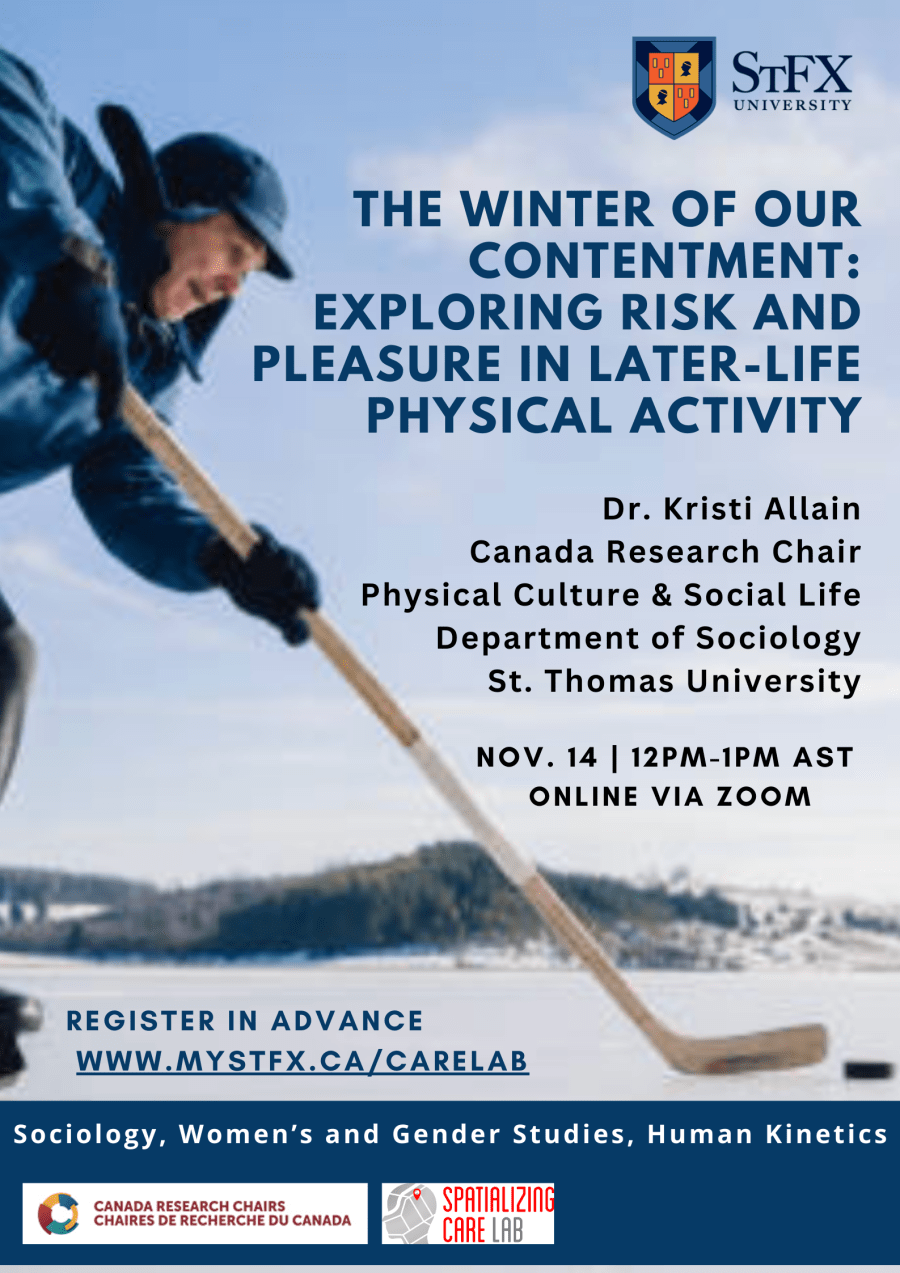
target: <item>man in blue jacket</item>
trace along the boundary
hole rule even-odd
[[[191,134],[152,154],[132,116],[121,107],[102,107],[99,121],[121,172],[121,183],[101,164],[84,135],[55,109],[37,75],[17,59],[0,51],[0,494],[68,468],[75,498],[98,537],[124,564],[159,585],[187,592],[223,587],[237,606],[273,624],[292,645],[308,636],[297,611],[318,606],[318,581],[303,557],[265,531],[247,561],[240,560],[117,417],[126,379],[166,418],[172,394],[184,373],[197,378],[201,355],[248,275],[261,268],[282,279],[293,277],[280,240],[287,209],[282,185],[270,163],[244,145],[215,134]],[[0,797],[8,781],[17,751],[34,659],[33,642],[0,592]],[[0,994],[0,1077],[22,1067],[14,1035],[27,1021],[26,1006]]]

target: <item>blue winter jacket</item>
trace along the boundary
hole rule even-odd
[[[98,160],[84,135],[56,111],[37,75],[16,59],[0,50],[0,493],[35,482],[62,468],[70,468],[73,493],[95,532],[111,552],[147,579],[172,588],[191,591],[211,586],[197,564],[200,551],[212,533],[205,518],[186,503],[172,480],[120,421],[104,427],[96,419],[96,392],[87,381],[62,381],[16,332],[34,291],[36,272],[60,259],[61,240],[71,233],[100,245],[116,262],[129,336],[129,377],[137,389],[162,414],[185,367],[191,371],[227,308],[227,302],[211,306],[181,323],[161,323],[142,311],[147,283],[145,264],[156,249],[149,229],[127,205],[118,184]]]

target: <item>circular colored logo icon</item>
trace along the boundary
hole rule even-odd
[[[76,1200],[70,1195],[63,1193],[57,1193],[47,1197],[38,1209],[38,1220],[43,1230],[49,1234],[69,1234],[77,1227],[78,1215]],[[54,1208],[60,1208],[57,1212],[55,1218],[54,1213]],[[65,1217],[65,1211],[69,1212],[68,1218]]]

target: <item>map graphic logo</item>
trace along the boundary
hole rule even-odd
[[[715,38],[660,38],[634,37],[633,42],[633,105],[640,117],[653,128],[673,139],[683,136],[708,118],[715,106]]]
[[[48,1234],[64,1235],[73,1232],[78,1223],[78,1213],[76,1200],[70,1195],[65,1193],[56,1193],[47,1197],[38,1207],[38,1221],[44,1231]],[[63,1213],[62,1217],[59,1210],[54,1216],[54,1208],[59,1208]],[[68,1217],[64,1216],[65,1210],[70,1213]]]
[[[426,1186],[409,1183],[396,1186],[389,1194],[386,1203],[386,1213],[383,1217],[385,1235],[391,1240],[409,1244],[428,1244],[428,1235],[437,1207],[436,1195]]]

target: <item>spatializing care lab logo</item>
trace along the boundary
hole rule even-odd
[[[38,1221],[45,1233],[63,1235],[73,1232],[78,1226],[78,1217],[77,1202],[71,1195],[64,1193],[55,1193],[50,1195],[39,1205],[37,1213]]]
[[[639,116],[654,129],[673,139],[682,137],[707,119],[715,107],[716,95],[716,78],[715,74],[716,42],[714,37],[694,38],[634,37],[633,42],[633,105]]]
[[[458,1183],[412,1182],[402,1184],[382,1183],[382,1240],[383,1244],[475,1246],[554,1244],[555,1186],[551,1183]]]

